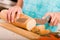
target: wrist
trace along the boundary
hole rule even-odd
[[[14,5],[20,7],[22,7],[18,4]]]
[[[14,7],[16,7],[22,9],[19,5],[15,5]]]
[[[15,5],[19,7],[22,8],[22,6],[18,4]]]
[[[23,4],[24,3],[20,3],[18,2],[17,1],[16,6],[18,6],[22,8]]]

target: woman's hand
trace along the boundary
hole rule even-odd
[[[20,14],[21,12],[22,14],[22,8],[21,10],[20,6],[15,6],[8,9],[7,17],[7,21],[10,22],[14,22],[15,18],[19,18]]]
[[[49,16],[50,16],[51,20],[50,19],[50,24],[51,26],[55,26],[58,25],[59,21],[60,23],[60,12],[54,12],[52,13],[48,13],[41,19],[44,19]]]

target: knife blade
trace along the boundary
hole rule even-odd
[[[35,19],[38,25],[39,24],[44,24],[48,22],[49,24],[51,20],[51,18],[49,17],[45,18],[47,19],[43,19],[37,18]]]

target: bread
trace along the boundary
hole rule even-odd
[[[45,27],[45,25],[38,25],[40,26],[36,26],[36,27],[32,29],[32,32],[36,33],[40,35],[44,35],[50,33],[50,30],[46,30]]]
[[[11,23],[17,26],[28,30],[32,30],[32,27],[33,29],[36,25],[36,21],[32,18],[22,13],[20,14],[20,18],[18,19],[15,18],[15,22],[13,22]],[[7,11],[9,10],[2,10],[0,13],[0,18],[5,19],[3,20],[8,20],[6,19]]]

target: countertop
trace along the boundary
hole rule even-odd
[[[0,27],[0,40],[28,40],[28,39],[24,37],[13,32],[6,29],[1,26]]]

